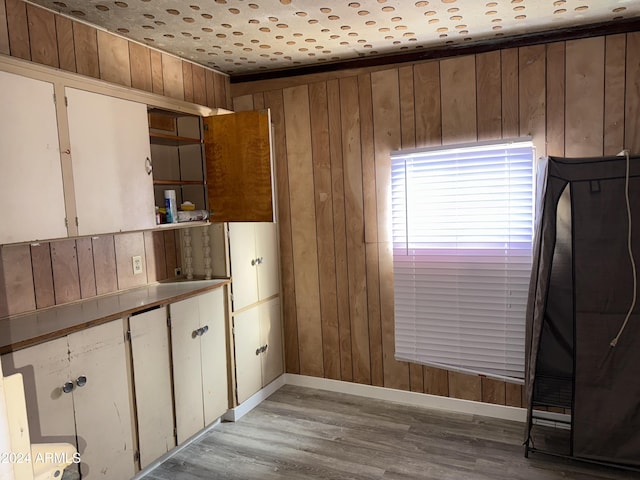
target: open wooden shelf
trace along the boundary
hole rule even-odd
[[[155,185],[173,185],[177,186],[182,185],[205,185],[205,182],[201,181],[178,180],[154,180],[153,183]]]
[[[150,140],[151,144],[174,146],[190,145],[197,144],[201,144],[203,140],[196,138],[184,137],[168,134],[159,133],[155,132],[150,132]]]

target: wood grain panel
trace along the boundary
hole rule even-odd
[[[414,148],[416,145],[416,123],[414,105],[414,74],[412,66],[398,68],[398,73],[400,93],[401,145],[402,149],[409,148]]]
[[[67,71],[74,72],[77,70],[76,65],[75,50],[73,30],[73,22],[68,18],[56,15],[55,20],[57,35],[57,44],[59,63],[60,68]]]
[[[147,271],[147,280],[150,283],[167,279],[164,239],[164,234],[160,231],[146,231],[144,235],[145,252]]]
[[[250,94],[242,96],[233,98],[233,108],[234,112],[254,110],[253,95]]]
[[[81,298],[89,298],[97,295],[95,271],[93,259],[93,250],[91,238],[85,237],[76,239],[76,246],[78,266],[80,287]]]
[[[34,284],[29,245],[3,245],[0,249],[0,317],[8,315],[17,314],[35,310],[36,306]]]
[[[190,62],[182,61],[182,70],[184,89],[184,100],[188,102],[194,102],[193,72],[193,66]]]
[[[376,179],[373,121],[373,111],[371,87],[371,78],[369,74],[358,75],[358,88],[361,132],[362,170],[364,221],[364,236],[366,255],[367,313],[369,324],[370,358],[371,380],[372,385],[382,386],[384,381],[383,366],[382,334],[380,316],[380,291],[378,269],[377,220]]]
[[[214,92],[215,106],[222,108],[227,108],[225,81],[227,78],[227,76],[219,73],[214,73]]]
[[[129,42],[129,53],[131,76],[131,87],[149,92],[153,92],[153,87],[151,67],[151,63],[150,50],[144,46],[134,42]]]
[[[36,308],[45,308],[55,305],[55,299],[50,243],[35,243],[30,246],[31,262],[32,263]]]
[[[57,68],[59,65],[59,59],[57,45],[56,23],[53,13],[27,3],[27,13],[29,30],[31,57],[31,61]]]
[[[505,404],[505,382],[499,380],[483,377],[481,380],[482,395],[481,402],[503,405]]]
[[[603,152],[604,100],[604,36],[576,41],[570,41],[566,43],[566,103],[565,129],[565,151],[567,156],[601,156]],[[585,102],[585,97],[591,101]]]
[[[617,155],[624,147],[624,108],[626,43],[626,34],[607,36],[605,40],[605,55],[604,130],[603,155]]]
[[[102,79],[109,82],[131,87],[131,73],[129,53],[129,42],[125,39],[100,30],[97,30],[97,37],[100,74]]]
[[[501,94],[501,58],[499,50],[476,55],[477,107],[477,130],[478,140],[493,140],[502,138],[502,117]]]
[[[450,397],[476,401],[482,401],[482,386],[481,377],[474,375],[469,375],[458,372],[448,371],[449,395]]]
[[[92,238],[92,246],[94,258],[94,264],[96,279],[96,290],[98,295],[115,292],[118,288],[117,281],[115,250],[114,235],[107,235]]]
[[[206,78],[205,69],[197,65],[193,65],[192,69],[193,71],[193,78],[194,100],[195,104],[205,105],[207,104],[206,89]]]
[[[632,153],[640,153],[640,32],[627,34],[626,78],[625,121],[625,133],[624,146]]]
[[[164,90],[164,95],[170,97],[182,100],[184,100],[184,83],[182,66],[182,62],[179,58],[162,53],[162,66]]]
[[[565,148],[564,134],[565,126],[565,42],[546,45],[546,85],[547,107],[546,120],[547,124],[546,128],[547,134],[547,154],[551,156],[564,156]]]
[[[407,363],[396,361],[394,357],[394,313],[392,253],[388,228],[390,217],[388,205],[390,201],[390,165],[389,152],[399,149],[401,140],[398,71],[394,69],[371,73],[376,175],[377,198],[378,204],[378,239],[381,323],[383,350],[384,387],[409,390],[409,368]]]
[[[51,258],[53,274],[54,288],[56,304],[62,304],[81,299],[76,243],[74,239],[68,239],[51,242]]]
[[[320,299],[324,377],[339,380],[340,376],[340,354],[339,327],[337,307],[336,275],[335,252],[333,225],[333,213],[331,167],[331,160],[329,146],[329,127],[326,83],[319,83],[309,84],[309,96],[311,116],[311,129],[316,228],[318,243],[318,265],[320,292]]]
[[[5,1],[1,0],[0,3],[0,53],[8,55],[10,54],[9,37],[7,21],[7,15]]]
[[[175,278],[175,270],[178,266],[179,263],[177,253],[178,249],[177,244],[179,240],[179,233],[177,239],[174,231],[163,231],[164,238],[165,252],[165,258],[166,272],[167,278]]]
[[[213,71],[207,70],[205,72],[205,83],[206,101],[206,105],[212,108],[216,107],[215,88],[214,81],[215,83],[215,75]]]
[[[507,382],[505,385],[505,403],[507,406],[522,407],[526,407],[522,400],[523,394],[523,389],[522,385]]]
[[[27,17],[26,4],[20,0],[6,0],[6,13],[8,29],[8,33],[10,52],[11,56],[17,57],[27,60],[31,59],[29,39],[28,19]]]
[[[518,122],[519,118],[518,91],[518,49],[501,50],[501,69],[502,113],[502,134],[503,138],[513,138],[517,137],[519,131]]]
[[[351,339],[351,324],[349,316],[349,292],[347,258],[345,199],[344,186],[344,176],[341,122],[341,104],[339,84],[337,80],[327,82],[328,109],[332,188],[333,218],[335,254],[335,268],[340,346],[341,381],[353,381],[353,373]]]
[[[264,106],[264,94],[261,92],[253,95],[253,101],[254,109],[258,110],[266,108]]]
[[[145,252],[144,237],[143,232],[128,233],[118,234],[114,236],[115,247],[116,265],[119,290],[125,290],[137,286],[145,285],[147,282],[147,270]],[[143,265],[143,273],[139,274],[134,274],[132,260],[132,256],[141,256]],[[172,231],[167,233],[175,233]]]
[[[345,204],[347,259],[349,294],[349,309],[351,328],[351,336],[353,371],[354,382],[371,384],[368,319],[367,310],[366,261],[365,245],[361,150],[360,127],[360,119],[357,77],[347,77],[340,80],[341,118]]]
[[[428,62],[426,63],[418,64],[414,66],[414,80],[416,123],[416,146],[421,147],[438,145],[442,144],[441,90],[440,92],[440,62]]]
[[[75,52],[75,57],[77,73],[97,78],[100,78],[97,38],[96,30],[90,26],[77,22],[73,22],[73,28]]]
[[[278,210],[277,214],[279,231],[283,320],[284,324],[285,354],[285,363],[286,371],[290,373],[300,373],[299,350],[299,343],[297,333],[297,314],[292,240],[291,211],[289,188],[288,162],[286,144],[286,127],[284,113],[284,104],[282,91],[274,91],[265,93],[265,106],[270,109],[274,136],[272,147],[274,152],[275,161],[277,205]]]
[[[283,94],[286,130],[291,133],[287,135],[286,141],[289,175],[294,181],[290,183],[291,204],[295,205],[299,216],[292,220],[292,242],[294,263],[300,267],[295,269],[296,299],[299,342],[306,347],[300,350],[300,373],[306,375],[323,376],[322,332],[319,312],[320,308],[318,273],[317,241],[315,233],[313,186],[313,171],[311,151],[308,147],[311,143],[310,116],[308,90],[306,86],[283,90]]]
[[[151,67],[152,92],[162,95],[164,94],[163,69],[162,66],[162,62],[163,58],[161,53],[155,50],[149,50]]]
[[[442,117],[442,144],[450,144],[470,142],[477,140],[475,60],[475,56],[466,56],[457,58],[447,59],[440,62]]]
[[[443,369],[424,366],[424,392],[428,394],[444,396],[449,396],[449,382],[448,371]]]
[[[546,50],[544,45],[525,47],[519,50],[519,112],[520,116],[519,123],[520,136],[531,136],[535,147],[537,157],[546,156],[546,94],[545,87],[546,65]]]

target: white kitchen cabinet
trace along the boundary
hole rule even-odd
[[[177,442],[180,444],[224,414],[228,407],[227,363],[225,289],[219,288],[206,293],[174,303],[169,306],[170,314],[176,425],[177,431]]]
[[[232,283],[233,301],[233,310],[237,312],[242,309],[279,293],[280,289],[279,278],[279,261],[277,237],[277,224],[271,223],[229,223],[229,243]]]
[[[83,480],[102,479],[120,480],[133,477],[135,470],[132,423],[122,321],[117,320],[2,356],[4,374],[19,372],[23,375],[31,439],[32,443],[67,442],[76,445],[81,457],[80,469]],[[77,468],[73,465],[67,468]]]
[[[129,321],[129,328],[131,343],[139,451],[141,469],[145,467],[175,447],[173,399],[172,394],[170,349],[166,307],[160,307],[155,309],[130,316]]]
[[[284,372],[281,313],[279,296],[236,314],[233,319],[234,332],[237,402],[241,403]]]
[[[130,101],[73,88],[66,88],[67,108],[74,186],[75,203],[77,209],[78,235],[86,235],[155,228],[155,209],[150,159],[150,149],[146,105]]]
[[[51,83],[0,71],[0,98],[2,125],[0,129],[0,200],[3,206],[3,227],[0,231],[0,244],[55,238],[67,237],[65,208],[56,112],[54,100],[54,87]]]

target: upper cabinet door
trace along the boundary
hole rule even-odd
[[[67,88],[69,130],[74,183],[75,201],[77,208],[79,235],[85,235],[144,229],[155,227],[155,208],[153,192],[153,179],[150,173],[150,149],[146,105],[75,89]]]
[[[204,119],[205,129],[204,135],[205,145],[209,207],[212,212],[210,219],[215,222],[236,221],[274,222],[274,195],[271,154],[270,116],[268,110],[260,110],[208,117]]]
[[[2,127],[0,133],[0,187],[2,202],[5,206],[3,216],[4,228],[0,228],[0,244],[66,237],[65,209],[53,84],[0,71],[0,104],[2,108]]]

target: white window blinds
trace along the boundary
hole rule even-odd
[[[391,157],[392,215],[395,303],[395,358],[402,360],[496,377],[522,379],[524,370],[525,313],[531,264],[533,224],[533,146],[529,140],[444,148],[394,152]]]

